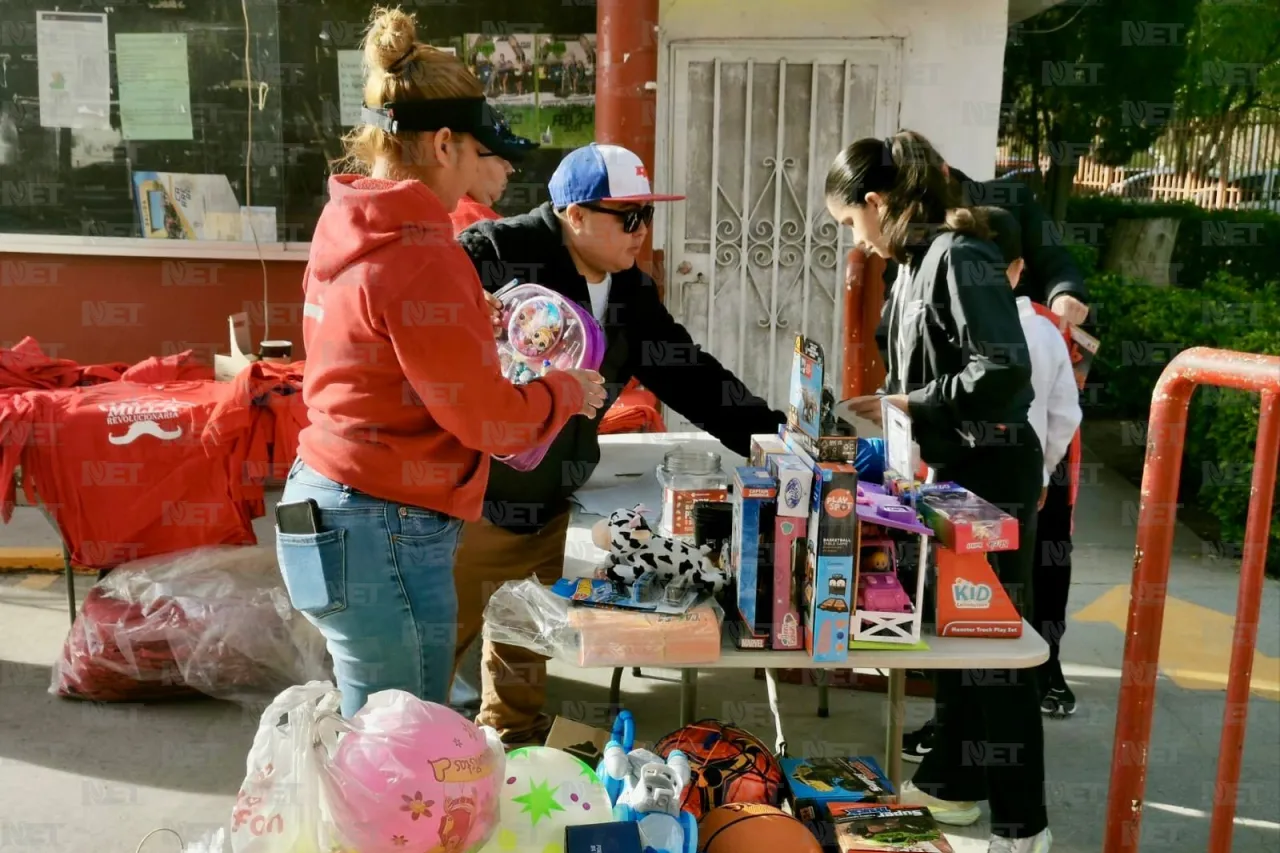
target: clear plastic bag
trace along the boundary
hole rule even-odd
[[[548,657],[575,662],[581,666],[647,666],[708,664],[718,661],[721,653],[721,629],[724,613],[713,600],[698,605],[681,614],[664,614],[574,605],[533,579],[505,583],[491,597],[484,614],[484,635],[492,642],[523,647]]]
[[[120,566],[92,588],[66,640],[61,658],[54,667],[51,694],[97,701],[142,701],[204,694],[258,708],[288,687],[331,677],[323,636],[291,606],[272,549],[228,546],[202,548],[141,560]]]

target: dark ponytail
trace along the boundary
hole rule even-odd
[[[866,138],[854,142],[839,153],[829,170],[825,184],[825,194],[828,199],[845,206],[865,206],[866,194],[874,192],[884,197],[880,224],[895,260],[906,262],[908,246],[925,242],[930,231],[947,230],[987,239],[990,235],[985,216],[971,208],[961,206],[958,188],[945,171],[943,158],[926,138],[912,131],[902,131],[885,139]]]

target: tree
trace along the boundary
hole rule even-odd
[[[1249,113],[1259,110],[1280,112],[1280,0],[1202,0],[1189,34],[1187,60],[1176,99],[1180,117],[1203,119],[1210,135],[1207,144],[1199,146],[1195,162],[1188,164],[1202,174],[1212,168],[1225,154],[1224,143]]]
[[[1030,136],[1038,155],[1047,154],[1051,164],[1044,179],[1045,205],[1054,220],[1063,220],[1079,159],[1086,154],[1106,165],[1123,165],[1135,151],[1145,149],[1160,135],[1173,114],[1174,95],[1187,61],[1187,41],[1198,0],[1068,0],[1011,30],[1005,61],[1005,98],[1007,119]]]

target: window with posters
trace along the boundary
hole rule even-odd
[[[42,250],[113,252],[115,247],[156,246],[163,240],[203,241],[211,258],[227,252],[280,251],[309,241],[322,206],[332,163],[342,155],[342,137],[358,120],[363,80],[360,46],[372,7],[370,0],[87,0],[53,3],[42,0],[0,0],[5,8],[0,27],[0,250],[29,251],[35,236]],[[420,40],[454,53],[471,68],[515,131],[543,144],[524,161],[498,208],[503,213],[523,212],[546,200],[546,182],[565,151],[594,139],[596,6],[577,0],[404,0],[399,5],[418,16]]]

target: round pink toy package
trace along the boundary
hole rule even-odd
[[[503,306],[501,329],[497,342],[501,368],[504,374],[513,384],[522,385],[541,377],[551,370],[580,369],[598,370],[603,358],[605,343],[603,331],[589,311],[548,288],[535,284],[512,282],[494,294]],[[537,448],[511,456],[497,458],[516,470],[532,470],[544,458],[550,442]]]

